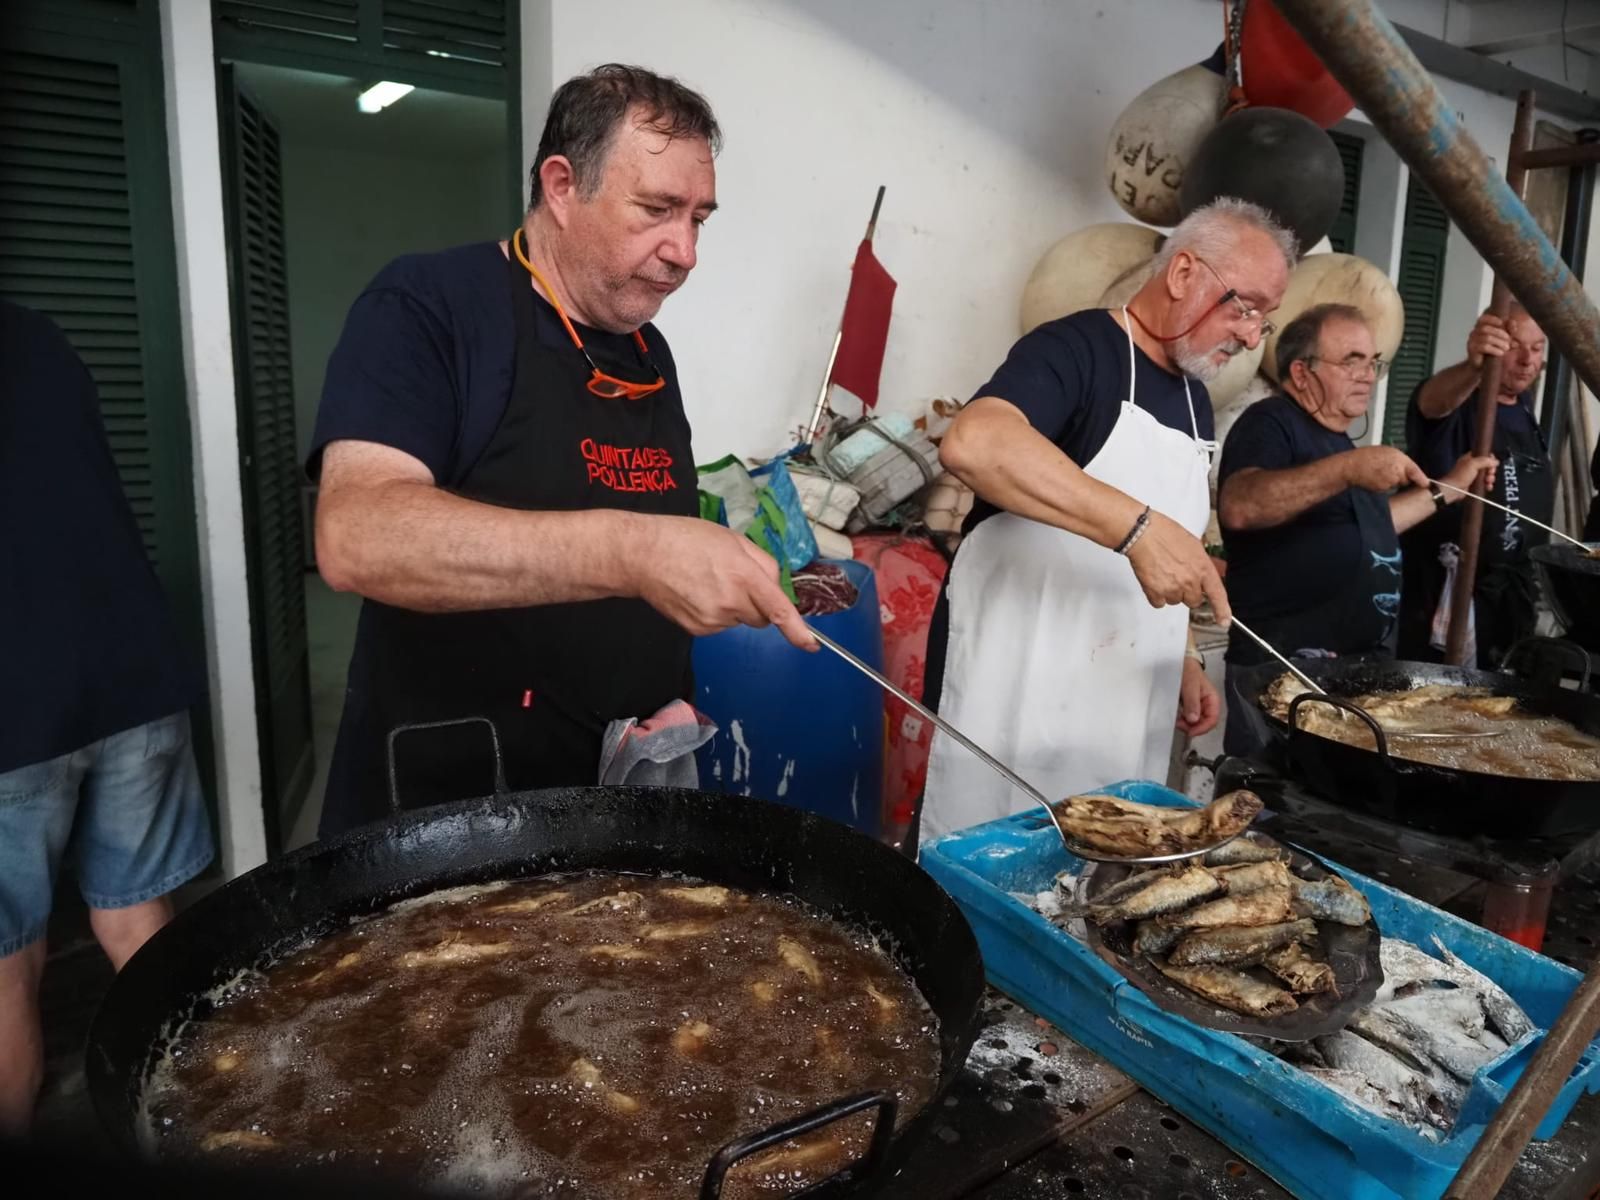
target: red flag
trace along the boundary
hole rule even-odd
[[[871,240],[863,240],[858,249],[841,325],[841,339],[830,381],[854,394],[868,409],[876,405],[896,283],[874,256]]]

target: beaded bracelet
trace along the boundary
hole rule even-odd
[[[1150,521],[1151,510],[1148,504],[1137,519],[1129,533],[1116,549],[1117,554],[1126,555],[1147,529]]]

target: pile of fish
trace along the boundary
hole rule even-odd
[[[1370,921],[1370,909],[1361,893],[1336,875],[1312,882],[1290,871],[1288,850],[1266,836],[1249,832],[1205,856],[1203,862],[1135,873],[1106,888],[1086,903],[1064,909],[1103,927],[1116,922],[1135,922],[1131,946],[1168,978],[1221,1007],[1257,1017],[1275,1017],[1298,1009],[1298,996],[1338,992],[1333,970],[1319,955],[1317,920],[1358,927]],[[1258,965],[1275,981],[1245,972]]]
[[[1307,1043],[1257,1042],[1363,1108],[1414,1127],[1449,1131],[1476,1072],[1537,1026],[1501,987],[1454,955],[1435,937],[1432,941],[1442,957],[1436,958],[1408,942],[1382,938],[1379,957],[1386,978],[1373,1003],[1357,1011],[1345,1030]]]
[[[1098,854],[1132,858],[1189,853],[1225,842],[1247,828],[1264,805],[1260,798],[1250,791],[1241,789],[1220,796],[1204,807],[1153,805],[1102,794],[1072,796],[1052,806],[1053,817],[1066,838]]]

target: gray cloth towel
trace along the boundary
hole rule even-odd
[[[603,786],[637,785],[697,788],[699,780],[694,752],[714,736],[718,727],[684,700],[675,700],[644,721],[630,718],[610,722],[604,734],[599,763],[599,783]]]

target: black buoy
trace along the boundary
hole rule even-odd
[[[1344,169],[1338,150],[1326,132],[1303,115],[1281,108],[1249,107],[1224,118],[1202,141],[1184,173],[1179,200],[1183,216],[1219,197],[1230,196],[1256,203],[1269,211],[1295,235],[1302,253],[1327,235],[1339,211],[1344,189]]]

